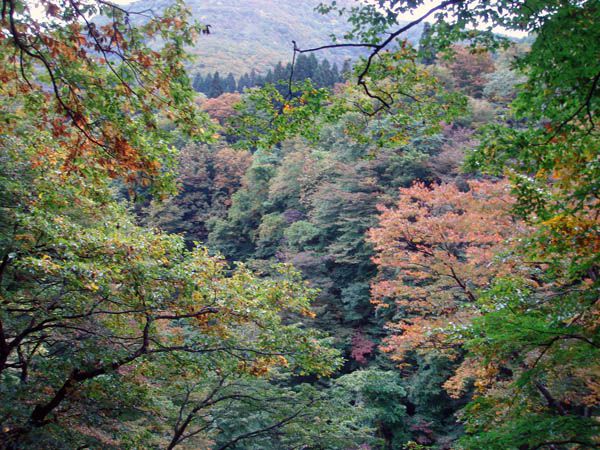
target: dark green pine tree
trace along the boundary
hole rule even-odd
[[[250,84],[250,79],[248,73],[244,73],[239,79],[237,83],[237,88],[238,92],[242,92],[247,88],[251,87]]]
[[[211,80],[207,95],[210,98],[214,98],[222,95],[224,91],[223,86],[223,82],[220,75],[218,71],[216,71],[213,76]]]
[[[264,78],[264,84],[271,83],[272,83],[275,81],[273,72],[270,68],[269,71],[267,73]]]
[[[279,61],[273,70],[273,80],[276,84],[278,82],[286,79],[286,70],[283,65],[281,61]]]
[[[327,87],[333,85],[333,79],[330,62],[326,59],[323,59],[318,66],[314,76],[313,80],[318,87]]]
[[[258,85],[259,81],[259,76],[256,72],[255,69],[252,69],[249,76],[249,87],[254,87]]]
[[[208,96],[213,77],[210,73],[205,76],[200,76],[197,91],[203,93]]]
[[[305,78],[310,78],[314,80],[318,70],[319,66],[319,62],[316,57],[314,53],[311,53],[308,58],[307,61],[307,70],[308,76]]]
[[[291,63],[287,63],[285,67],[285,80],[288,81],[292,70],[292,66]]]
[[[223,86],[224,92],[233,93],[231,92],[236,92],[237,88],[236,80],[235,79],[234,75],[230,72],[225,80],[224,79]]]
[[[343,80],[347,80],[351,77],[352,73],[352,65],[350,59],[346,59],[343,64],[341,73],[341,77]]]
[[[332,84],[343,82],[343,79],[339,70],[337,63],[334,63],[331,70]]]
[[[253,87],[263,87],[265,83],[265,77],[259,74],[256,74],[254,78],[254,82],[252,86]]]
[[[293,76],[294,81],[300,81],[309,78],[307,55],[301,54],[297,57],[294,69],[294,78]]]
[[[431,65],[435,63],[436,59],[436,50],[431,38],[433,33],[431,25],[429,23],[425,23],[423,29],[419,42],[419,51],[420,59],[421,63],[427,65]]]
[[[192,84],[193,89],[197,92],[202,92],[203,90],[204,79],[203,76],[199,73],[197,73],[194,77]]]

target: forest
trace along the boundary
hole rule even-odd
[[[295,62],[293,73],[291,63],[284,65],[280,61],[263,76],[259,74],[253,68],[249,73],[245,73],[236,80],[235,76],[230,71],[225,78],[217,71],[203,75],[199,72],[193,77],[192,86],[195,91],[202,93],[209,98],[215,98],[225,93],[242,93],[247,89],[257,87],[263,87],[267,84],[281,85],[281,89],[285,89],[285,81],[291,80],[296,82],[308,79],[317,87],[332,87],[337,83],[345,82],[343,74],[351,72],[351,65],[350,60],[346,60],[340,71],[335,62],[333,64],[327,59],[318,60],[313,52],[308,56],[300,54]]]
[[[600,448],[600,128],[600,3],[596,0],[379,0],[314,2],[317,13],[346,20],[348,30],[315,47],[296,39],[290,45],[290,58],[265,71],[203,72],[191,50],[219,31],[208,22],[197,21],[184,0],[127,4],[105,0],[0,0],[0,449],[405,450],[581,450]],[[359,52],[340,67],[327,56],[338,49]],[[421,29],[418,43],[405,37]]]

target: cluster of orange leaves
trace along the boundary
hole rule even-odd
[[[161,60],[161,54],[145,47],[138,48],[129,44],[132,37],[126,36],[127,23],[120,19],[98,26],[87,12],[87,3],[79,1],[65,3],[49,0],[42,0],[41,5],[46,15],[42,18],[37,17],[26,4],[23,18],[16,18],[16,36],[11,35],[8,14],[3,19],[0,44],[16,48],[16,52],[7,52],[0,65],[1,93],[19,104],[23,95],[41,95],[46,99],[45,106],[36,111],[36,124],[40,130],[47,130],[52,134],[60,151],[51,158],[62,161],[62,170],[67,173],[76,172],[82,167],[100,166],[112,177],[122,177],[128,181],[146,180],[158,174],[161,164],[152,156],[146,155],[124,130],[105,119],[103,114],[89,106],[97,96],[98,91],[121,93],[122,113],[132,118],[138,110],[150,111],[164,108],[162,96],[169,97],[169,72],[159,70],[147,71]],[[121,59],[127,61],[127,65],[138,72],[138,81],[148,84],[148,89],[138,89],[125,80],[117,84],[109,77],[103,76],[104,71],[116,67]],[[155,21],[154,27],[169,27],[180,30],[186,22],[176,17]],[[20,122],[15,115],[15,123],[3,123],[0,132],[9,131]],[[152,23],[140,31],[149,36],[153,33]],[[19,52],[20,45],[27,50]],[[40,154],[38,162],[45,156]]]
[[[200,106],[201,109],[209,114],[212,119],[217,121],[219,124],[224,125],[227,120],[237,114],[237,110],[233,107],[241,101],[241,94],[237,93],[225,93],[217,97],[204,100]]]
[[[510,257],[498,258],[499,253],[508,252],[512,245],[510,238],[518,234],[522,225],[514,220],[510,212],[513,201],[506,182],[470,181],[468,192],[463,192],[454,184],[443,184],[429,188],[420,182],[409,188],[401,189],[399,199],[393,208],[380,207],[379,226],[370,230],[368,239],[375,247],[376,255],[373,259],[380,269],[380,275],[372,285],[372,302],[379,307],[394,305],[402,319],[387,326],[394,333],[385,340],[382,350],[390,354],[395,361],[402,363],[409,351],[437,351],[453,357],[460,342],[456,337],[462,327],[467,326],[477,311],[475,304],[479,290],[489,285],[493,278],[508,273],[514,264]]]

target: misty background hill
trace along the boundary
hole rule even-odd
[[[337,13],[322,15],[315,11],[315,7],[319,5],[320,0],[186,0],[187,5],[191,8],[193,17],[202,23],[211,25],[211,34],[201,36],[192,52],[197,58],[191,68],[190,73],[231,72],[237,76],[254,69],[259,73],[264,73],[279,61],[285,64],[292,59],[292,39],[296,41],[302,49],[330,43],[332,33],[340,37],[348,27],[345,16],[340,17]],[[345,59],[356,57],[360,52],[352,49],[336,49],[319,52],[317,58],[326,58],[341,65]],[[170,4],[170,0],[147,0],[131,4],[132,11],[139,7],[159,10]],[[410,40],[418,40],[420,29],[408,36]],[[346,5],[357,4],[354,0],[343,0],[336,3]]]

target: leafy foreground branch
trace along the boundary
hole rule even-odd
[[[359,326],[342,337],[352,345],[350,373],[332,381],[317,381],[340,367],[340,359],[307,324],[314,294],[289,267],[281,266],[268,278],[256,276],[241,264],[233,268],[198,245],[186,246],[182,238],[138,226],[122,201],[125,185],[133,195],[149,187],[155,195],[173,191],[175,139],[185,134],[207,140],[213,135],[205,116],[196,112],[183,66],[184,48],[201,29],[190,25],[180,2],[159,16],[140,11],[145,23],[133,27],[130,13],[105,2],[41,2],[47,18],[38,21],[23,1],[2,1],[1,34],[0,209],[0,413],[2,445],[7,448],[175,448],[351,448],[360,445],[415,448],[432,443],[466,449],[571,450],[598,447],[598,181],[598,52],[600,11],[595,2],[444,1],[427,17],[435,20],[418,51],[403,41],[387,53],[386,36],[399,36],[396,17],[424,2],[383,1],[350,9],[351,38],[378,53],[356,66],[365,85],[338,87],[335,93],[313,88],[309,82],[248,92],[232,122],[238,129],[226,137],[255,152],[233,157],[229,149],[211,156],[214,166],[229,160],[238,181],[216,188],[232,206],[209,226],[209,239],[230,256],[290,257],[328,288],[321,308]],[[449,68],[459,87],[479,98],[484,92],[481,72],[494,70],[491,57],[482,55],[475,67],[460,67],[468,52],[451,44],[467,40],[475,53],[503,44],[490,29],[495,25],[536,34],[535,42],[510,67],[526,76],[509,110],[505,103],[482,132],[481,145],[468,156],[467,168],[484,180],[436,186],[459,162],[444,164],[442,140],[455,135],[457,147],[467,145],[453,121],[465,110],[465,98],[439,80],[445,67],[430,67],[437,50],[453,49],[459,58]],[[376,335],[393,361],[376,354]],[[441,425],[452,427],[445,439],[433,440]],[[447,417],[458,410],[464,433]],[[375,213],[380,198],[385,204],[377,228]],[[307,150],[297,134],[320,147]],[[190,145],[187,160],[203,157]],[[110,20],[92,26],[98,13]],[[485,22],[483,33],[468,29]]]
[[[28,2],[9,0],[1,2],[0,33],[0,103],[0,353],[0,448],[173,448],[183,443],[198,447],[230,448],[236,443],[263,438],[291,442],[290,447],[311,439],[313,431],[329,438],[340,448],[365,430],[344,423],[347,413],[309,387],[288,385],[291,376],[327,376],[340,365],[339,354],[323,344],[321,334],[304,326],[313,292],[289,266],[279,266],[270,278],[260,278],[241,265],[233,268],[201,247],[187,248],[182,237],[138,226],[121,197],[125,185],[131,194],[147,186],[161,196],[174,189],[173,142],[180,135],[206,140],[211,136],[206,115],[196,111],[185,70],[183,49],[202,29],[188,23],[188,11],[178,2],[158,15],[150,11],[131,13],[104,1],[41,2],[42,16],[33,13]],[[299,434],[296,422],[308,415],[322,418],[322,425]]]
[[[186,251],[182,238],[136,227],[124,208],[111,200],[110,190],[91,185],[84,178],[70,177],[67,182],[48,167],[27,168],[29,152],[36,152],[21,140],[16,148],[8,148],[3,157],[1,184],[3,188],[2,243],[2,306],[0,342],[0,377],[3,394],[2,411],[3,444],[10,449],[34,444],[53,446],[60,442],[86,442],[86,438],[107,439],[107,435],[133,438],[146,427],[167,427],[179,404],[164,395],[175,386],[192,390],[181,408],[182,412],[193,398],[195,413],[203,412],[218,399],[208,393],[212,378],[250,380],[278,367],[285,371],[327,374],[338,364],[336,354],[319,344],[317,334],[298,323],[308,311],[311,292],[288,267],[281,267],[276,279],[258,279],[242,266],[231,270],[223,260],[209,256],[203,248]],[[220,402],[242,400],[249,395],[234,389],[235,383],[225,386],[230,394],[217,396]],[[189,431],[177,422],[173,439],[179,443]],[[27,182],[29,196],[23,196],[23,182]],[[196,399],[204,393],[208,397],[202,401]],[[159,435],[169,436],[165,428]]]

